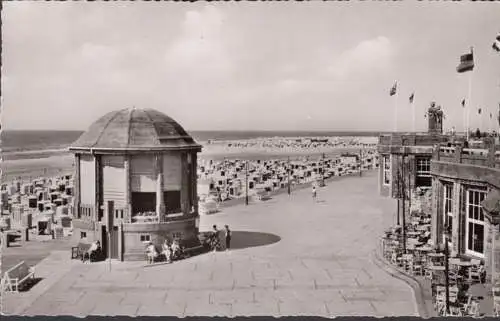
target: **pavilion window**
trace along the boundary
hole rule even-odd
[[[173,232],[172,234],[172,238],[175,239],[183,239],[184,233],[182,232]]]
[[[416,181],[415,183],[416,187],[431,187],[432,183],[432,178],[430,170],[430,166],[431,160],[429,157],[423,158],[422,157],[416,159]]]
[[[485,244],[485,227],[484,214],[480,203],[484,200],[486,193],[484,190],[476,189],[470,189],[467,191],[466,208],[466,242],[467,246],[466,249],[468,253],[479,256],[484,256]]]
[[[453,184],[451,183],[445,183],[443,187],[444,191],[443,196],[443,226],[444,228],[448,227],[450,229],[452,228],[453,220],[453,211],[452,207],[453,199]],[[445,238],[444,234],[443,233],[443,242]]]
[[[384,185],[390,185],[391,173],[390,155],[384,155],[383,158],[383,162],[384,166],[383,171],[383,176],[384,180],[383,181]],[[341,172],[343,168],[339,168],[339,172]]]
[[[132,192],[132,206],[133,216],[137,215],[141,213],[150,212],[156,212],[156,192]]]
[[[181,193],[182,192],[173,190],[171,191],[164,191],[165,209],[166,213],[169,214],[179,213],[182,211],[181,208]]]

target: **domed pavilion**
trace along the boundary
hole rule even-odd
[[[162,244],[166,238],[171,240],[175,238],[194,244],[197,240],[199,216],[197,199],[197,153],[201,151],[201,146],[196,143],[176,121],[164,114],[152,109],[137,109],[133,108],[110,112],[99,119],[68,148],[75,156],[75,188],[73,228],[73,237],[80,242],[99,240],[108,257],[126,260],[144,260],[145,243],[150,241],[157,245]],[[108,212],[113,216],[109,219]]]

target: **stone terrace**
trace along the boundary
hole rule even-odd
[[[108,262],[85,264],[68,261],[69,253],[54,252],[37,266],[37,275],[45,278],[28,292],[8,295],[5,301],[6,313],[32,315],[162,315],[184,316],[205,315],[233,316],[238,315],[309,315],[326,316],[349,315],[385,316],[417,315],[413,291],[406,283],[392,277],[374,263],[373,255],[379,237],[387,226],[393,225],[394,205],[391,200],[377,196],[377,173],[371,172],[359,177],[342,177],[320,189],[317,202],[312,201],[310,190],[295,191],[291,196],[279,195],[265,202],[227,208],[222,213],[201,217],[201,230],[209,230],[214,223],[221,228],[228,223],[234,232],[234,244],[236,249],[226,252],[209,253],[171,264],[162,264],[144,267],[144,262],[112,262],[110,272]],[[251,246],[278,240],[278,236],[281,241],[261,246]]]

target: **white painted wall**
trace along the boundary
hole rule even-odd
[[[103,176],[103,204],[107,204],[107,201],[115,201],[115,208],[125,208],[126,204],[126,180],[124,164],[124,156],[117,156],[105,155],[100,159],[102,160]]]
[[[82,154],[80,158],[80,168],[81,202],[82,205],[91,205],[95,204],[95,161],[93,155],[86,155]]]
[[[131,156],[130,168],[131,172],[131,188],[132,192],[156,192],[155,162],[155,158],[153,154],[149,155],[135,155]]]
[[[181,188],[182,174],[182,170],[181,166],[182,162],[181,155],[180,153],[173,153],[169,154],[163,154],[163,171],[164,191],[171,190],[180,190]]]

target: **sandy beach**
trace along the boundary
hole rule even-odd
[[[49,150],[42,150],[4,153],[2,162],[0,166],[2,170],[2,181],[7,182],[19,177],[25,180],[41,176],[53,176],[69,174],[73,173],[74,163],[73,155],[64,149],[51,149]],[[321,157],[323,153],[332,156],[347,152],[360,153],[361,147],[322,147],[303,149],[260,147],[231,148],[226,145],[220,144],[203,145],[203,149],[199,156],[200,159],[211,159],[215,160],[230,159],[246,159],[250,160],[263,159],[275,159],[289,157],[301,157],[305,156],[314,157]]]

